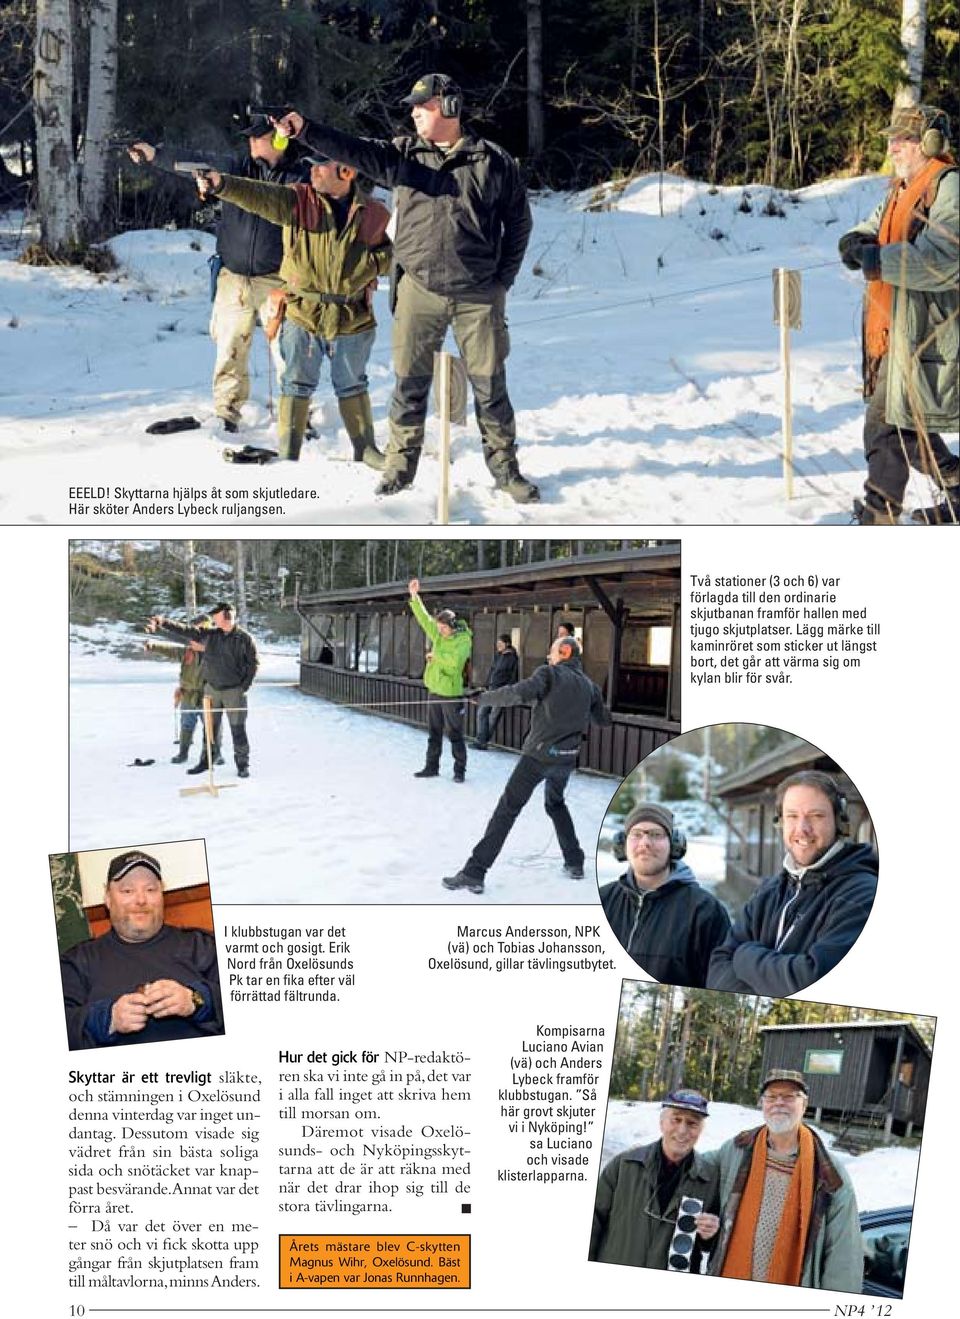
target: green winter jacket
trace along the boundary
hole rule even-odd
[[[150,649],[154,653],[179,662],[179,679],[178,683],[181,693],[181,704],[183,708],[199,708],[202,702],[204,680],[201,671],[202,654],[192,650],[188,645],[182,646],[169,643],[153,642]]]
[[[945,166],[927,216],[916,221],[916,231],[909,242],[883,244],[880,249],[881,278],[894,287],[886,397],[886,423],[915,431],[920,414],[930,430],[960,430],[960,328],[957,321],[960,314],[960,252],[957,237],[960,220],[960,176],[956,167]],[[871,216],[851,231],[876,237],[883,214],[892,194],[888,194]]]
[[[593,1261],[641,1267],[666,1269],[681,1197],[691,1196],[703,1201],[704,1212],[718,1213],[718,1171],[694,1151],[691,1165],[683,1175],[665,1213],[661,1215],[655,1195],[658,1173],[661,1142],[657,1140],[648,1145],[631,1149],[615,1157],[603,1169],[598,1180],[590,1246],[588,1258]],[[711,1243],[698,1241],[691,1264],[693,1273],[699,1271],[699,1252],[709,1250]]]
[[[817,1133],[812,1133],[814,1142],[814,1198],[800,1286],[860,1293],[862,1287],[863,1249],[858,1210],[852,1183],[843,1167],[831,1159]],[[720,1274],[750,1166],[755,1142],[767,1128],[762,1126],[741,1133],[704,1157],[710,1163],[719,1161],[720,1181],[721,1225],[716,1248],[711,1257],[709,1273]]]
[[[462,695],[464,690],[464,669],[472,650],[472,633],[462,620],[458,620],[456,631],[448,637],[441,636],[436,621],[423,604],[419,596],[412,596],[409,603],[417,622],[429,639],[432,653],[424,668],[423,681],[428,691],[438,696],[453,697]]]
[[[376,323],[370,302],[378,275],[389,271],[393,249],[385,234],[390,212],[380,203],[355,192],[346,223],[339,234],[330,202],[306,183],[276,185],[224,174],[217,197],[282,227],[283,257],[279,270],[287,295],[286,316],[327,342],[374,328]]]

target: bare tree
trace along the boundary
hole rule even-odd
[[[82,203],[83,218],[88,233],[94,233],[101,227],[107,184],[108,143],[115,126],[118,57],[117,46],[117,0],[89,0],[90,29],[88,100],[83,152]]]
[[[543,88],[543,27],[542,0],[527,0],[526,8],[527,24],[527,141],[529,157],[536,159],[543,153],[545,142]]]
[[[79,244],[80,219],[77,174],[71,131],[73,88],[73,47],[70,0],[37,0],[37,19],[34,62],[34,92],[37,150],[37,201],[40,220],[42,246],[55,255]]]

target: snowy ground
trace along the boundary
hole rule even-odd
[[[858,368],[861,279],[839,265],[837,237],[871,211],[886,185],[880,177],[826,182],[781,199],[784,218],[762,213],[769,193],[763,188],[711,190],[704,184],[668,177],[660,216],[656,175],[632,182],[609,211],[587,211],[585,196],[548,195],[536,200],[533,239],[508,307],[513,348],[508,371],[525,471],[542,486],[543,504],[521,509],[491,490],[473,421],[453,439],[451,520],[478,523],[844,523],[863,478]],[[229,488],[247,498],[255,488],[300,488],[310,496],[286,501],[287,521],[301,523],[429,523],[436,508],[437,464],[426,459],[413,489],[391,499],[374,499],[375,474],[345,461],[347,442],[330,421],[297,466],[239,467],[221,462],[219,443],[206,431],[147,437],[143,427],[161,417],[210,413],[207,270],[210,236],[188,232],[129,233],[113,241],[123,278],[103,282],[79,270],[20,267],[11,258],[26,239],[19,216],[7,216],[0,229],[0,339],[7,368],[0,389],[0,518],[7,522],[60,522],[68,518],[68,486]],[[803,271],[803,328],[792,336],[796,496],[786,504],[781,476],[779,336],[772,322],[771,270],[782,265]],[[381,331],[369,369],[379,440],[384,441],[392,379],[385,290],[376,295]],[[270,443],[265,346],[260,338],[253,354],[255,398],[248,408],[246,440]],[[429,423],[427,453],[436,452],[436,422]],[[138,523],[183,518],[136,513]],[[928,504],[929,493],[920,481],[911,498]]]
[[[814,1127],[835,1160],[847,1170],[854,1186],[860,1211],[891,1208],[913,1203],[916,1185],[919,1150],[893,1146],[854,1156],[834,1148],[832,1135]],[[608,1105],[601,1162],[604,1166],[611,1158],[629,1148],[658,1139],[660,1104],[653,1102],[613,1101]],[[702,1151],[714,1149],[739,1132],[760,1125],[761,1119],[758,1109],[733,1104],[710,1103],[710,1113],[696,1148]]]
[[[205,837],[215,903],[464,903],[480,907],[496,903],[596,903],[598,890],[590,878],[578,883],[563,877],[561,858],[539,789],[515,826],[481,896],[447,893],[440,878],[459,869],[478,839],[516,761],[515,755],[494,751],[468,757],[467,784],[454,785],[448,745],[436,780],[415,780],[411,774],[423,764],[426,733],[299,693],[296,656],[268,648],[250,700],[251,779],[238,782],[233,771],[228,730],[224,735],[226,765],[216,773],[218,780],[238,784],[216,798],[205,795],[181,797],[178,790],[204,781],[173,764],[175,665],[104,655],[103,641],[117,642],[114,626],[72,630],[70,698],[70,847],[75,850]],[[574,774],[566,795],[589,862],[615,784],[612,779]],[[153,766],[131,767],[134,759],[155,759]],[[189,764],[196,762],[199,732]]]

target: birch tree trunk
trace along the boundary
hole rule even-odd
[[[197,598],[195,564],[194,540],[184,540],[183,580],[184,590],[184,600],[185,608],[192,618],[197,612]]]
[[[927,0],[902,0],[901,42],[904,52],[902,70],[904,81],[899,85],[894,104],[896,109],[918,106],[922,100],[921,92],[924,63],[924,52],[927,22]]]
[[[53,254],[80,243],[80,220],[76,165],[71,128],[73,89],[73,49],[70,0],[38,0],[34,66],[34,90],[37,154],[37,201],[40,220],[42,245]]]
[[[247,604],[245,558],[245,542],[237,539],[235,549],[236,611],[238,620],[241,624],[245,624],[247,620]]]
[[[102,230],[107,185],[108,143],[115,126],[118,58],[117,41],[117,0],[89,0],[90,19],[89,90],[83,157],[82,192],[82,213],[88,234]]]

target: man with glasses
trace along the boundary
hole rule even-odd
[[[846,801],[833,777],[820,771],[801,770],[781,781],[776,794],[776,818],[781,827],[785,851],[781,872],[763,882],[736,919],[727,939],[712,954],[706,983],[708,988],[784,997],[808,987],[837,965],[856,941],[870,913],[876,890],[879,859],[870,844],[851,842],[846,836],[848,824]]]
[[[818,1135],[802,1122],[809,1092],[802,1072],[775,1068],[765,1076],[759,1097],[765,1123],[728,1141],[718,1150],[722,1228],[717,1248],[710,1262],[710,1272],[720,1276],[860,1293],[862,1283],[862,1247],[858,1210],[852,1184],[842,1166],[831,1159]]]
[[[631,811],[624,824],[627,870],[618,880],[600,889],[600,902],[613,932],[631,957],[650,975],[661,982],[692,987],[704,987],[711,954],[726,938],[731,927],[724,905],[698,883],[691,869],[682,859],[687,845],[668,808],[656,803],[642,803]]]
[[[588,1259],[600,1262],[687,1272],[699,1272],[704,1245],[715,1237],[719,1229],[718,1173],[694,1151],[709,1112],[705,1097],[695,1090],[679,1089],[664,1097],[660,1117],[660,1140],[630,1149],[611,1160],[599,1176]]]

